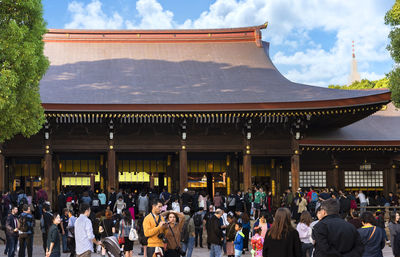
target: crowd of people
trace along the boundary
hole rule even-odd
[[[386,198],[379,194],[366,194],[362,191],[354,192],[345,192],[332,189],[315,190],[311,187],[307,190],[298,189],[294,194],[289,188],[282,196],[279,203],[275,203],[272,193],[261,187],[255,187],[245,192],[236,192],[225,196],[217,191],[213,197],[204,192],[184,190],[182,194],[170,193],[164,188],[161,193],[151,190],[136,192],[111,189],[110,193],[85,191],[78,195],[72,191],[62,191],[52,205],[48,200],[47,193],[42,189],[36,191],[32,196],[21,191],[4,193],[1,200],[2,226],[6,233],[6,248],[4,253],[10,257],[14,257],[19,244],[18,257],[24,257],[26,252],[31,257],[35,224],[39,222],[42,236],[43,250],[46,257],[58,257],[63,252],[75,256],[90,256],[93,251],[106,257],[110,250],[102,243],[107,238],[114,238],[121,248],[122,254],[127,257],[133,257],[133,243],[139,244],[141,251],[134,254],[146,257],[161,256],[172,257],[191,256],[196,247],[208,247],[211,257],[220,257],[224,254],[230,257],[238,257],[247,252],[251,253],[253,257],[282,256],[381,256],[386,243],[390,240],[394,256],[400,256],[400,216],[395,210],[391,213],[389,222],[385,223],[383,210],[367,211],[367,205],[397,207],[400,199],[391,192]],[[386,236],[385,227],[388,227],[390,236]]]

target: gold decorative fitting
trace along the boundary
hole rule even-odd
[[[394,170],[396,167],[396,165],[393,164],[392,167]]]
[[[2,152],[2,150],[0,150],[0,155]]]
[[[294,151],[295,154],[299,154],[299,151],[297,150]]]
[[[182,145],[182,150],[185,150],[186,148],[186,146],[184,145]]]
[[[250,150],[246,150],[246,154],[250,154]]]
[[[45,148],[48,149],[49,149],[49,145],[46,145]]]
[[[335,165],[335,169],[338,169],[340,167],[337,165]]]
[[[114,148],[113,145],[110,145],[109,148],[112,149]]]
[[[247,144],[246,149],[249,150],[250,148],[249,144],[248,146]]]
[[[51,152],[48,150],[46,150],[46,154],[49,154]]]

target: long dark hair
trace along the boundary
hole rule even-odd
[[[268,231],[268,236],[275,240],[280,240],[286,237],[289,231],[294,229],[291,223],[291,214],[288,208],[279,208],[276,212],[274,221],[271,227]]]
[[[127,208],[124,212],[123,218],[125,225],[131,225],[132,219],[132,217],[130,212]]]
[[[390,215],[389,223],[390,222],[394,223],[392,224],[397,224],[396,219],[396,214],[398,213],[394,212],[391,212]]]
[[[310,226],[311,222],[312,222],[312,218],[310,213],[307,211],[303,211],[300,217],[300,223],[307,224],[305,225]]]

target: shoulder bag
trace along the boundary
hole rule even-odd
[[[137,241],[138,239],[138,234],[135,228],[134,227],[134,221],[132,218],[131,225],[129,236],[129,240],[132,241]]]

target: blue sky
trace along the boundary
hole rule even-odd
[[[270,55],[274,63],[283,74],[292,81],[314,85],[325,86],[332,84],[347,84],[350,69],[351,53],[351,41],[355,40],[358,68],[362,78],[367,78],[372,80],[381,78],[392,69],[393,63],[386,49],[388,42],[387,36],[390,30],[384,23],[384,14],[393,6],[394,0],[233,0],[199,0],[195,1],[179,0],[43,0],[44,16],[49,28],[110,29],[144,29],[193,28],[216,28],[260,25],[268,20],[269,24],[268,29],[263,31],[263,40],[271,42],[270,49]]]

